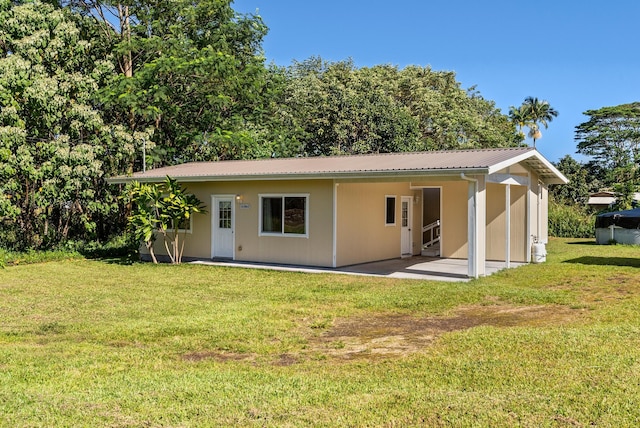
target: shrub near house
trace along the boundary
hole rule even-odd
[[[194,195],[186,193],[176,180],[167,176],[165,182],[153,184],[135,182],[132,184],[130,196],[134,205],[134,209],[129,219],[129,225],[137,239],[144,243],[153,261],[158,263],[153,248],[153,244],[159,234],[162,238],[163,243],[171,263],[179,264],[182,260],[187,229],[180,226],[189,222],[192,214],[205,212],[202,202]]]

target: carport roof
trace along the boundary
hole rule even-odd
[[[153,182],[162,181],[167,175],[182,182],[282,179],[372,178],[404,176],[408,177],[471,174],[492,174],[518,163],[523,163],[535,171],[543,181],[552,184],[564,184],[568,181],[559,171],[534,148],[521,147],[448,151],[436,151],[321,157],[278,158],[255,160],[243,160],[208,162],[193,162],[135,173],[129,176],[119,176],[108,179],[110,183],[123,183],[131,181]]]

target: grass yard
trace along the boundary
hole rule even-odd
[[[75,260],[12,266],[0,271],[0,425],[9,427],[92,426],[128,427],[280,426],[436,426],[615,427],[640,426],[640,249],[627,246],[597,246],[583,240],[552,240],[547,263],[514,269],[467,283],[447,283],[187,265],[121,264],[107,261]]]

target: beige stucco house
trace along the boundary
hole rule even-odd
[[[469,277],[484,276],[486,260],[526,262],[530,260],[533,241],[547,242],[548,184],[567,184],[567,179],[534,148],[504,148],[495,149],[305,158],[297,158],[188,163],[110,179],[111,183],[163,181],[167,175],[176,179],[207,205],[207,214],[193,216],[184,252],[185,259],[221,259],[312,266],[335,267],[428,253],[439,257],[468,259]]]

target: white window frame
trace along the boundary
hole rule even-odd
[[[385,195],[384,204],[384,216],[385,226],[387,226],[391,227],[396,226],[397,222],[397,195]],[[387,216],[388,210],[387,212],[388,200],[393,198],[394,202],[394,214],[393,223],[389,223],[388,220]]]
[[[273,194],[259,194],[258,232],[259,236],[281,237],[292,238],[309,238],[309,222],[310,200],[310,193],[275,193]],[[282,198],[283,206],[284,204],[284,200],[289,197],[301,197],[305,198],[305,233],[303,234],[288,233],[282,232],[263,232],[263,198]],[[283,215],[282,227],[284,228],[284,205],[283,207],[282,215]]]

